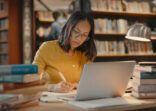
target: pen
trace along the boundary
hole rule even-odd
[[[59,75],[63,82],[64,80],[66,83],[66,78],[64,76],[60,70],[59,72],[56,68],[55,70],[57,70]],[[44,73],[48,75],[48,73],[46,72]]]
[[[63,72],[58,71],[60,72],[58,72],[62,80],[66,82],[66,80],[63,74],[61,73]]]

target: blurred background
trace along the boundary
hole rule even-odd
[[[92,14],[94,18],[95,24],[95,41],[98,53],[98,54],[95,60],[99,62],[104,61],[134,60],[138,61],[156,61],[156,0],[0,0],[0,64],[28,64],[32,63],[35,54],[41,44],[45,41],[54,40],[58,39],[60,33],[62,28],[72,13],[76,11],[84,11]],[[143,23],[151,29],[151,33],[150,42],[143,42],[133,41],[125,39],[125,36],[130,26],[135,23]]]

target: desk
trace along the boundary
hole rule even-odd
[[[20,109],[16,110],[19,111],[86,111],[79,108],[75,107],[63,102],[59,103],[41,103],[40,101],[39,105],[37,105],[33,106]],[[142,99],[143,102],[140,105],[140,103],[133,105],[130,104],[130,105],[115,106],[111,107],[103,108],[92,110],[93,111],[113,111],[134,110],[149,108],[153,108],[155,107],[156,109],[156,99]],[[10,93],[19,94],[23,93],[21,94],[34,94],[40,91],[45,91],[47,86],[48,85],[43,85],[45,86],[38,86],[27,88],[21,89],[10,91],[8,92]],[[137,100],[137,99],[131,96],[127,96],[129,100],[130,99]],[[151,110],[147,110],[150,111],[151,111]],[[146,111],[145,109],[144,111]],[[154,108],[153,110],[154,111]]]

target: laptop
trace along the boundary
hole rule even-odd
[[[62,93],[57,94],[52,92],[45,92],[44,95],[49,95],[47,96],[41,96],[40,100],[44,102],[53,102],[57,100],[53,98],[55,97],[54,96],[60,100],[73,100],[77,101],[84,100],[91,100],[96,99],[109,98],[114,97],[121,96],[124,94],[128,84],[129,80],[132,75],[134,67],[136,62],[134,61],[121,61],[119,62],[94,62],[90,64],[85,64],[82,72],[77,91],[66,93],[60,94]]]
[[[121,61],[117,62],[94,62],[90,64],[85,64],[83,69],[82,73],[77,90],[77,92],[75,96],[75,100],[86,100],[97,99],[113,97],[121,96],[124,94],[130,78],[132,75],[134,67],[136,62],[134,61]]]

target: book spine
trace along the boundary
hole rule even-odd
[[[134,77],[133,78],[133,82],[139,85],[142,84],[140,85],[145,84],[156,84],[156,79],[141,79]]]
[[[38,69],[37,65],[3,65],[1,66],[0,67],[0,75],[7,74],[31,74],[39,72],[38,71]]]
[[[152,66],[138,66],[137,69],[138,70],[142,72],[148,72],[155,73],[156,75],[156,67]]]
[[[140,99],[152,99],[156,98],[156,93],[139,93],[135,91],[132,91],[132,95]]]
[[[0,78],[0,82],[2,83],[6,82],[4,83],[25,83],[34,81],[39,80],[39,76],[36,74],[29,74],[25,75],[1,75]]]
[[[0,92],[3,92],[4,91],[4,87],[2,83],[0,83]]]
[[[24,78],[24,76],[20,75],[12,75],[14,76],[10,75],[12,76],[8,75],[4,75],[6,76],[0,76],[0,82],[2,83],[6,82],[7,83],[11,82],[9,83],[13,82],[15,83],[19,83],[23,82]]]
[[[141,85],[133,84],[133,89],[140,93],[149,93],[156,92],[156,85],[155,84],[147,85],[148,84]]]
[[[156,72],[144,72],[136,70],[135,69],[133,76],[141,79],[156,79]]]
[[[156,79],[156,73],[150,74],[152,73],[145,73],[141,72],[140,77],[140,79]]]

